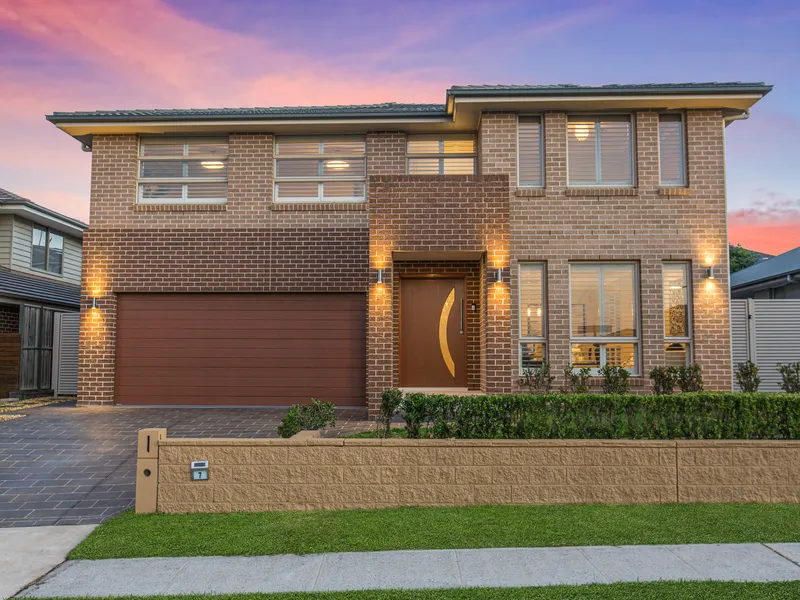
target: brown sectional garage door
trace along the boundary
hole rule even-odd
[[[118,294],[115,397],[118,405],[247,405],[280,406],[308,402],[312,397],[346,406],[365,405],[366,299],[365,294],[227,294]]]

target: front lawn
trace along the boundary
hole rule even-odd
[[[70,553],[69,559],[294,554],[419,549],[457,549],[499,547],[544,547],[548,546],[779,542],[800,542],[800,504],[669,504],[648,505],[477,506],[442,508],[411,507],[371,510],[162,515],[127,512],[104,523]]]
[[[555,600],[721,600],[788,600],[800,597],[800,582],[763,583],[697,582],[659,582],[655,583],[627,583],[607,585],[559,586],[536,588],[488,588],[409,591],[370,591],[323,593],[247,594],[204,596],[165,596],[149,597],[148,600],[198,600],[202,599],[225,600]]]

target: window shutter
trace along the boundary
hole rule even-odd
[[[611,117],[605,117],[599,123],[599,146],[601,169],[600,184],[605,185],[632,185],[631,136],[631,124],[628,117],[617,118]]]
[[[448,135],[409,135],[407,141],[407,173],[414,175],[471,175],[475,173],[475,137],[471,134],[450,134]]]
[[[542,165],[542,146],[541,121],[539,117],[521,117],[519,121],[518,136],[519,152],[519,186],[543,186]]]
[[[660,167],[660,181],[662,185],[686,185],[685,170],[683,124],[681,114],[661,114],[659,118],[659,145]]]
[[[598,182],[597,163],[597,145],[595,124],[594,120],[587,120],[579,117],[574,120],[570,118],[568,125],[568,159],[569,167],[568,172],[570,185],[592,185]]]

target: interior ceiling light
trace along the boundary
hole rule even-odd
[[[201,166],[206,169],[215,170],[223,169],[225,165],[222,161],[202,161]]]
[[[329,160],[324,163],[327,168],[339,170],[342,169],[346,169],[350,167],[349,163],[343,160]]]
[[[586,123],[576,123],[573,127],[574,137],[579,141],[584,141],[588,138],[590,129],[590,124]]]

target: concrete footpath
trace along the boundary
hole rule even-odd
[[[148,558],[67,562],[19,595],[26,597],[64,597],[173,595],[182,594],[226,594],[256,592],[330,591],[386,589],[535,586],[668,580],[783,581],[800,580],[800,543],[788,544],[738,544],[605,547],[524,548],[404,551],[244,557]]]
[[[0,599],[11,597],[26,585],[47,573],[64,561],[68,553],[94,529],[97,525],[79,525],[75,526],[51,526],[8,528],[0,528]]]

